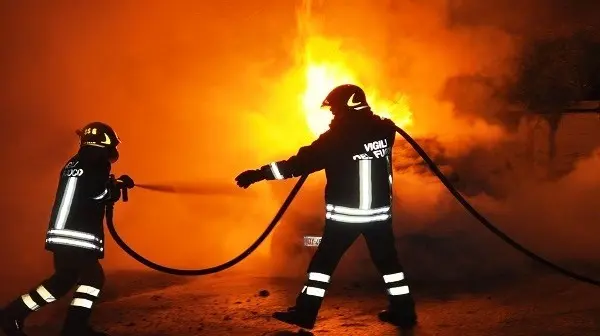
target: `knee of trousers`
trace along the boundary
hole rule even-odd
[[[376,265],[380,265],[385,267],[389,267],[389,265],[394,265],[394,266],[399,264],[399,262],[396,250],[393,248],[389,248],[381,246],[382,247],[377,247],[373,248],[369,251],[371,258]]]
[[[79,273],[75,270],[58,270],[51,278],[46,281],[46,285],[51,293],[56,297],[61,297],[67,294],[76,284],[79,278]]]
[[[332,272],[337,266],[341,258],[340,254],[336,253],[318,253],[320,254],[315,254],[309,264],[308,271],[311,272],[318,272],[328,274]]]
[[[102,267],[100,263],[96,262],[96,263],[87,268],[83,270],[79,282],[81,284],[92,286],[101,289],[105,282],[105,275]]]

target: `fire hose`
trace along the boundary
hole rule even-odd
[[[304,183],[308,176],[304,174],[297,182],[269,225],[256,241],[238,256],[222,264],[213,267],[202,269],[191,269],[189,270],[172,268],[157,264],[143,257],[128,246],[118,234],[114,226],[113,217],[113,203],[108,205],[106,211],[106,219],[109,232],[118,245],[128,254],[137,261],[150,268],[168,274],[186,276],[198,276],[212,274],[220,272],[232,267],[246,258],[259,247],[262,243],[270,234],[289,207]],[[178,191],[174,188],[155,186],[135,185],[138,187],[158,191]],[[124,202],[128,202],[127,189],[122,189]]]
[[[207,275],[223,271],[237,264],[246,258],[260,246],[276,226],[289,207],[309,175],[303,175],[297,182],[268,226],[255,242],[238,256],[222,264],[210,268],[189,270],[172,268],[157,264],[143,257],[128,246],[118,234],[114,226],[113,217],[113,204],[108,205],[106,211],[107,226],[112,237],[123,250],[138,262],[154,270],[174,275],[191,276]],[[553,263],[528,249],[514,240],[491,223],[487,218],[482,215],[460,194],[425,151],[413,138],[402,129],[397,126],[396,130],[413,148],[421,157],[433,173],[461,205],[466,210],[486,228],[510,246],[537,262],[542,264],[563,275],[578,281],[600,287],[600,281],[578,274]],[[137,185],[135,186],[155,191],[170,192],[179,192],[176,188],[163,186]],[[127,202],[127,188],[123,188],[123,201]],[[186,190],[193,193],[197,191],[191,190]]]

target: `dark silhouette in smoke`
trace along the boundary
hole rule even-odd
[[[555,159],[557,150],[557,133],[561,121],[567,113],[568,107],[575,101],[600,99],[600,40],[592,33],[585,31],[577,31],[573,35],[533,40],[524,46],[523,51],[516,60],[515,70],[510,81],[506,81],[502,84],[496,79],[479,75],[459,76],[448,79],[440,98],[452,102],[460,118],[475,119],[482,119],[491,124],[501,125],[507,132],[515,133],[525,118],[541,118],[550,127],[547,138],[549,159]],[[515,166],[506,158],[504,168],[500,161],[490,174],[480,164],[495,159],[484,149],[473,146],[472,150],[450,164],[455,171],[470,171],[466,174],[467,184],[482,184],[481,191],[489,190],[486,186],[499,178],[497,174],[509,174]],[[580,152],[580,157],[588,157],[596,146],[600,146],[600,141]],[[559,174],[551,175],[555,179],[570,173],[575,167],[574,161],[569,168],[561,170]],[[507,139],[495,145],[496,149],[508,143]],[[486,192],[489,196],[494,196],[494,192]],[[467,168],[477,163],[478,167]]]

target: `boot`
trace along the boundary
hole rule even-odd
[[[8,315],[5,311],[0,309],[0,329],[8,336],[28,336],[24,332],[24,325],[23,320],[16,319]]]
[[[394,325],[403,329],[410,329],[417,325],[417,317],[414,300],[411,295],[403,295],[403,296],[390,297],[390,305],[388,309],[380,312],[378,316],[381,321]]]
[[[16,319],[8,315],[5,311],[0,309],[0,329],[8,336],[27,336],[23,330],[24,326],[23,320]]]
[[[313,329],[315,325],[317,314],[306,309],[300,309],[296,306],[288,308],[286,312],[277,312],[273,313],[272,317],[282,322],[300,327],[306,329]]]
[[[414,328],[417,324],[417,316],[415,312],[394,310],[390,309],[381,311],[378,315],[379,319],[383,322],[389,323],[402,329],[410,329]]]
[[[64,327],[60,335],[63,336],[110,336],[109,334],[102,332],[94,330],[91,326],[87,325],[83,325],[85,326],[69,327]]]

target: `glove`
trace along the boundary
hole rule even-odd
[[[247,170],[238,175],[235,180],[238,186],[245,189],[249,187],[251,185],[257,182],[261,181],[265,179],[264,174],[259,170]]]
[[[118,188],[125,188],[130,189],[134,187],[136,185],[135,184],[132,178],[127,175],[122,175],[116,180]]]

